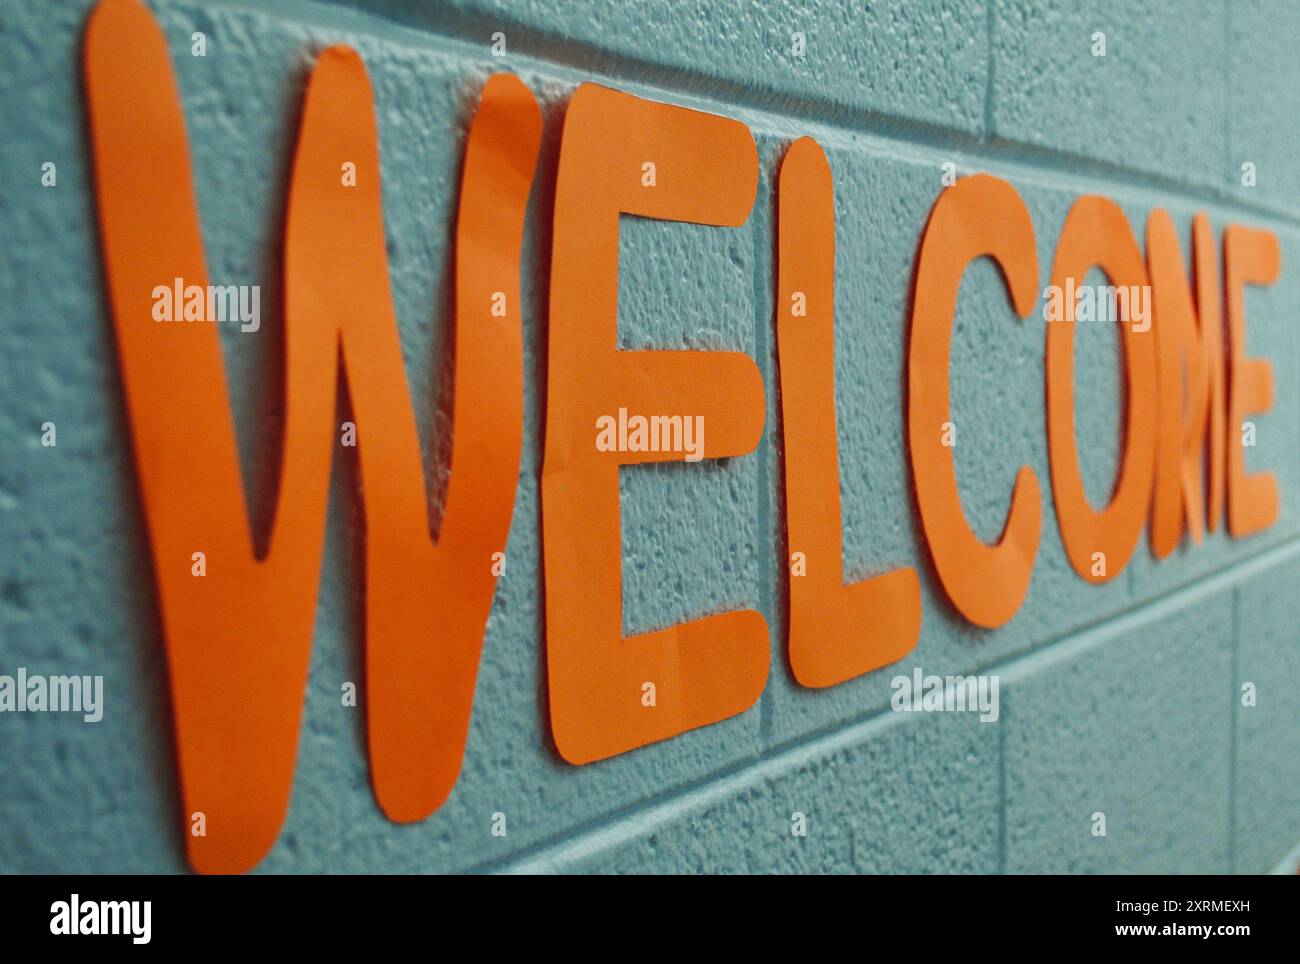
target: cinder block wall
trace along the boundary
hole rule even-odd
[[[1166,4],[1091,0],[933,0],[797,3],[426,0],[151,2],[169,40],[183,95],[210,273],[224,283],[262,284],[266,322],[256,335],[222,330],[255,530],[268,529],[279,439],[281,215],[303,84],[316,50],[343,41],[362,52],[377,96],[391,274],[416,414],[429,452],[445,452],[450,242],[466,123],[490,72],[511,69],[543,100],[547,127],[525,248],[526,433],[509,553],[487,633],[463,773],[447,805],[418,826],[387,823],[369,791],[362,710],[340,706],[340,683],[359,678],[356,475],[351,458],[337,461],[307,700],[291,809],[262,871],[587,870],[614,871],[1268,871],[1300,840],[1300,321],[1299,3],[1206,0]],[[952,355],[957,467],[966,514],[984,539],[999,535],[1016,467],[1028,463],[1044,484],[1043,539],[1027,600],[1011,624],[990,633],[963,622],[938,587],[916,515],[906,456],[904,385],[909,284],[919,238],[947,163],[1008,178],[1027,200],[1037,233],[1042,287],[1068,206],[1086,192],[1116,198],[1140,240],[1153,207],[1172,212],[1188,253],[1192,214],[1271,229],[1281,239],[1281,281],[1247,295],[1249,353],[1272,362],[1278,391],[1246,466],[1278,474],[1283,512],[1273,529],[1241,541],[1220,533],[1157,562],[1143,542],[1123,576],[1098,588],[1071,572],[1049,500],[1042,312],[1017,322],[991,264],[973,264],[962,284]],[[79,54],[88,0],[0,1],[0,214],[5,240],[0,252],[0,672],[104,674],[107,707],[99,725],[49,713],[0,717],[0,871],[184,870],[162,645],[95,231]],[[555,754],[547,727],[539,501],[551,207],[558,133],[568,96],[584,80],[744,120],[759,143],[762,175],[755,212],[740,230],[623,220],[620,329],[624,347],[737,348],[755,356],[766,378],[768,423],[757,453],[721,462],[623,470],[624,631],[641,632],[725,608],[758,607],[772,626],[772,673],[760,703],[740,717],[598,764],[573,768]],[[924,620],[919,647],[900,664],[823,692],[799,688],[785,660],[782,469],[773,319],[775,170],[786,146],[806,133],[823,143],[834,169],[837,215],[836,374],[846,577],[859,578],[907,563],[921,573]],[[1108,497],[1122,451],[1120,350],[1114,326],[1081,326],[1076,342],[1077,429],[1087,491],[1095,505]],[[999,673],[1002,718],[890,712],[890,679],[919,665],[928,673]],[[40,446],[43,421],[57,423],[58,447]],[[40,187],[42,162],[57,163],[57,187]],[[207,57],[190,56],[192,32],[207,34]],[[794,810],[808,815],[808,837],[791,836]],[[506,33],[507,57],[490,55],[492,32]],[[1258,686],[1258,706],[1241,706],[1242,682]],[[805,58],[791,56],[792,32],[807,35]],[[1106,813],[1107,837],[1091,835],[1093,812]],[[490,834],[495,811],[507,814],[507,836]],[[1257,186],[1241,186],[1244,162],[1256,164]],[[1106,56],[1092,55],[1094,32],[1106,33]]]

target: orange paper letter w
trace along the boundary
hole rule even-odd
[[[275,841],[288,804],[308,665],[332,457],[340,438],[334,420],[340,352],[354,408],[366,520],[366,663],[369,748],[376,796],[389,818],[408,822],[426,817],[445,800],[459,773],[485,624],[495,589],[493,552],[504,551],[518,476],[523,413],[518,249],[542,125],[537,103],[517,79],[502,74],[489,80],[468,138],[457,227],[454,439],[441,540],[431,541],[421,455],[391,300],[382,216],[377,132],[369,81],[357,53],[343,46],[322,51],[309,81],[288,200],[285,243],[285,421],[281,477],[269,551],[258,559],[250,535],[218,331],[214,324],[162,324],[151,318],[151,291],[178,278],[205,288],[207,280],[182,111],[162,32],[137,0],[104,0],[90,19],[85,64],[103,253],[138,472],[159,592],[171,681],[189,860],[200,872],[237,872],[255,865]]]

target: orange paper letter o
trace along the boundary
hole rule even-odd
[[[1094,511],[1086,497],[1075,443],[1074,420],[1073,350],[1076,304],[1065,296],[1063,320],[1048,322],[1047,349],[1048,435],[1053,496],[1062,538],[1071,565],[1083,579],[1101,584],[1121,573],[1136,547],[1152,499],[1157,398],[1155,328],[1131,325],[1132,300],[1120,297],[1126,308],[1122,329],[1128,388],[1124,454],[1118,482],[1108,506]],[[1054,261],[1051,284],[1072,292],[1093,266],[1100,267],[1114,286],[1129,292],[1149,290],[1144,260],[1123,211],[1111,200],[1097,196],[1083,196],[1073,205],[1065,220]]]

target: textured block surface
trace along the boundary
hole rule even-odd
[[[1293,761],[1300,755],[1300,705],[1293,685],[1300,677],[1300,647],[1296,646],[1295,628],[1300,609],[1296,588],[1300,583],[1300,565],[1292,558],[1285,563],[1260,572],[1235,590],[1239,645],[1232,697],[1236,716],[1235,737],[1233,852],[1235,870],[1246,873],[1265,872],[1278,865],[1287,850],[1285,840],[1300,837],[1300,781],[1296,778]],[[1252,615],[1265,610],[1274,616],[1266,621]],[[1254,690],[1254,705],[1249,707],[1248,683]]]
[[[1077,3],[1037,3],[1032,0],[994,0],[992,131],[1000,139],[1072,154],[1107,167],[1139,172],[1157,179],[1202,187],[1221,183],[1226,146],[1224,120],[1226,88],[1223,68],[1227,49],[1225,0],[1187,0],[1174,11],[1133,0],[1087,0]]]
[[[1195,0],[1168,11],[1125,0],[740,3],[370,0],[149,0],[165,31],[183,98],[209,271],[215,283],[262,285],[263,326],[255,335],[224,327],[223,346],[254,534],[264,544],[272,520],[282,427],[281,242],[284,195],[306,78],[317,51],[339,42],[359,49],[375,88],[392,293],[433,500],[445,490],[449,431],[453,234],[465,131],[487,76],[510,69],[539,97],[546,125],[523,251],[525,442],[506,565],[489,621],[462,774],[448,802],[425,822],[400,827],[383,818],[369,786],[363,705],[341,707],[341,684],[361,679],[362,522],[353,450],[336,459],[310,673],[292,800],[280,838],[259,871],[984,872],[1265,871],[1300,840],[1300,665],[1295,590],[1300,574],[1300,180],[1292,93],[1300,87],[1299,14],[1285,4]],[[103,674],[106,710],[96,725],[62,714],[0,714],[0,871],[185,871],[165,658],[96,235],[80,56],[88,0],[0,6],[0,213],[0,633],[0,673]],[[906,351],[916,250],[948,165],[1008,179],[1024,197],[1036,231],[1041,293],[1070,204],[1089,192],[1116,199],[1141,246],[1151,210],[1169,210],[1188,259],[1192,215],[1273,230],[1283,250],[1280,282],[1247,292],[1247,352],[1272,364],[1276,392],[1246,466],[1278,475],[1282,518],[1265,533],[1234,541],[1222,530],[1156,561],[1144,535],[1127,570],[1103,587],[1086,584],[1069,568],[1055,516],[1047,454],[1043,302],[1017,320],[996,266],[984,259],[966,269],[954,322],[951,386],[962,508],[981,539],[999,537],[1018,465],[1030,465],[1043,488],[1043,531],[1029,593],[1015,620],[992,632],[965,622],[939,585],[917,515],[906,433]],[[543,448],[552,202],[560,131],[571,92],[586,80],[738,119],[751,128],[761,157],[757,203],[740,229],[621,219],[619,346],[746,351],[764,374],[767,419],[757,452],[717,462],[624,468],[621,479],[624,633],[639,633],[732,608],[758,608],[771,627],[772,669],[761,701],[736,718],[587,767],[562,762],[549,736],[539,473]],[[826,148],[836,188],[836,403],[846,579],[911,565],[919,574],[924,616],[919,646],[899,663],[824,691],[799,687],[788,668],[779,368],[774,327],[777,170],[790,143],[810,134]],[[1109,498],[1123,453],[1124,360],[1114,325],[1080,325],[1075,341],[1076,435],[1087,494],[1095,507]],[[923,674],[987,674],[1001,679],[1001,718],[891,712],[893,679]],[[1106,812],[1107,837],[1091,836],[1092,812]],[[57,423],[57,447],[40,445],[45,421]],[[1257,706],[1241,706],[1241,683],[1257,685]],[[44,162],[56,163],[57,186],[40,186]],[[205,33],[207,57],[190,56],[193,33]],[[1257,186],[1239,183],[1245,161],[1257,164]],[[1093,32],[1106,33],[1106,57],[1092,56]],[[807,816],[808,836],[791,833],[795,810]]]
[[[1231,593],[1220,592],[1176,605],[1162,603],[1022,663],[1004,677],[1006,869],[1011,872],[1098,873],[1227,872],[1232,709],[1229,686],[1232,644]]]

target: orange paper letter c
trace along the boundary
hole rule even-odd
[[[988,629],[1002,625],[1013,617],[1028,590],[1041,530],[1041,494],[1035,473],[1025,465],[1019,469],[1002,538],[995,547],[983,543],[970,528],[962,510],[952,449],[944,445],[941,427],[950,419],[949,363],[953,320],[962,275],[970,261],[987,254],[999,263],[1018,317],[1026,318],[1035,304],[1038,271],[1033,224],[1022,199],[1011,184],[987,174],[961,179],[940,195],[924,233],[917,271],[908,364],[909,380],[908,434],[911,459],[921,519],[939,577],[954,606],[971,621]]]

